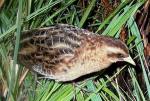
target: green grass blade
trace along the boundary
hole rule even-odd
[[[8,99],[10,98],[11,93],[16,93],[14,92],[17,81],[17,73],[16,75],[17,71],[16,66],[17,61],[17,57],[19,46],[20,35],[21,27],[21,22],[22,8],[22,0],[19,0],[19,4],[17,18],[16,23],[17,27],[16,38],[15,48],[13,60],[14,60],[13,63],[13,65],[10,76],[11,77],[10,80],[9,86]]]
[[[83,15],[79,24],[79,27],[82,27],[89,15],[92,10],[93,6],[94,7],[96,0],[92,0],[90,4],[88,6],[86,10]]]
[[[139,54],[139,57],[142,69],[144,77],[144,78],[146,85],[148,93],[148,96],[150,100],[150,83],[148,77],[148,76],[145,69],[143,59],[144,61],[145,56],[144,58],[144,52],[143,51],[144,47],[142,43],[138,44],[139,43],[142,39],[140,33],[136,24],[133,18],[134,17],[131,17],[128,22],[129,27],[130,26],[132,34],[136,36],[137,37],[135,41],[136,45],[137,43],[138,45],[136,47]]]
[[[54,17],[64,10],[74,2],[77,0],[69,0],[71,1],[67,2],[67,4],[66,4],[61,8],[54,13],[44,21],[41,25],[42,26],[52,19]]]

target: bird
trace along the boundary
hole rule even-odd
[[[18,55],[18,62],[31,70],[36,72],[50,79],[61,82],[73,81],[85,75],[100,71],[107,68],[112,64],[117,62],[122,61],[135,65],[135,63],[131,57],[128,48],[125,43],[118,39],[93,33],[93,32],[89,31],[85,29],[79,28],[75,26],[66,24],[56,24],[51,26],[42,28],[38,28],[24,31],[21,34],[20,43],[20,47]]]

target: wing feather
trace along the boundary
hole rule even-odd
[[[69,59],[74,57],[75,51],[75,49],[79,48],[83,39],[83,37],[81,36],[91,34],[93,33],[86,31],[88,30],[81,29],[74,26],[69,25],[65,24],[59,24],[57,25],[45,28],[36,29],[28,31],[23,32],[21,35],[21,40],[20,45],[21,47],[19,53],[19,61],[24,65],[29,68],[31,68],[43,75],[47,75],[51,76],[55,73],[56,67],[55,69],[55,65],[63,61],[63,59],[69,58]]]

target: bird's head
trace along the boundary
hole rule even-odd
[[[121,41],[121,40],[108,37],[103,38],[100,40],[102,40],[101,42],[103,43],[102,47],[103,45],[103,49],[105,54],[107,58],[107,61],[113,63],[121,61],[124,61],[129,63],[133,65],[135,65],[135,63],[131,57],[129,53],[128,46],[127,48],[126,44]]]

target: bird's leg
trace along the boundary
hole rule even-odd
[[[72,83],[73,85],[74,94],[73,101],[76,101],[76,93],[75,82]]]
[[[87,80],[85,81],[81,84],[80,84],[73,82],[74,89],[76,87],[82,91],[82,92],[93,93],[93,91],[90,91],[83,87],[86,85]]]

